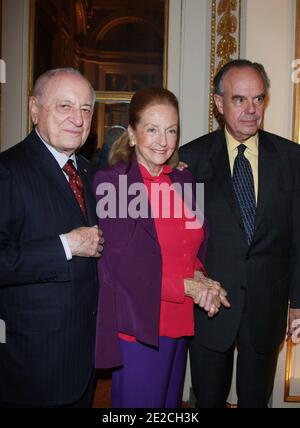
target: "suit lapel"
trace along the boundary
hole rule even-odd
[[[155,240],[158,241],[155,225],[154,221],[151,216],[151,209],[148,201],[148,218],[142,218],[140,217],[134,221],[138,222],[143,229]],[[128,182],[128,189],[132,184],[139,183],[144,184],[143,180],[137,161],[133,160],[130,165],[128,171],[127,178]],[[131,200],[135,199],[135,196],[128,196],[128,207]]]
[[[83,217],[79,206],[70,187],[70,186],[56,160],[37,135],[35,131],[32,131],[27,140],[30,146],[30,150],[33,155],[31,160],[34,168],[40,174],[47,178],[48,182],[55,190],[66,202],[66,210],[70,210],[72,212],[72,216],[76,215],[79,221],[83,222]]]
[[[253,245],[263,219],[265,207],[266,207],[271,194],[270,189],[274,180],[274,175],[276,160],[276,148],[272,142],[263,131],[259,131],[259,149],[258,172],[258,197],[255,224],[254,235],[253,240],[251,245]],[[235,198],[232,183],[229,160],[225,136],[223,131],[216,134],[216,138],[213,142],[212,155],[211,159],[215,172],[216,177],[224,194],[225,199],[231,208],[237,222],[241,223],[242,221],[239,208]]]
[[[272,185],[274,178],[274,173],[276,170],[275,166],[276,160],[276,148],[272,142],[264,133],[260,131],[259,134],[259,143],[258,178],[258,198],[256,216],[255,224],[254,239],[263,219],[265,207],[267,206],[268,200],[272,194]]]
[[[232,180],[228,153],[226,141],[224,131],[221,131],[216,134],[215,140],[211,142],[213,143],[212,150],[211,163],[212,163],[216,178],[219,183],[221,189],[224,194],[224,198],[229,205],[237,222],[240,223],[242,222],[239,208],[237,203],[235,197],[232,184]]]

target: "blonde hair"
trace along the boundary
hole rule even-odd
[[[134,95],[131,101],[129,111],[129,124],[134,131],[141,118],[142,113],[148,108],[154,105],[169,105],[175,108],[177,112],[179,122],[179,105],[176,96],[168,90],[163,88],[149,88],[138,92]],[[135,155],[135,148],[130,146],[130,139],[127,129],[113,145],[110,152],[108,161],[110,166],[114,165],[119,162],[123,162],[129,164]],[[167,163],[172,167],[176,167],[179,160],[177,148]],[[177,147],[179,143],[179,128],[178,130]]]

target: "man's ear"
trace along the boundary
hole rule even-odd
[[[34,96],[31,96],[29,100],[29,109],[31,116],[33,124],[36,125],[38,124],[38,120],[39,108],[40,110],[39,104],[37,100]]]
[[[215,94],[214,95],[214,100],[217,108],[219,112],[219,113],[223,115],[223,97],[221,95]]]

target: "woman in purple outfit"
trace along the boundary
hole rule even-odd
[[[207,235],[201,221],[192,211],[192,207],[178,190],[194,183],[193,178],[187,170],[181,171],[172,168],[179,140],[179,111],[177,98],[166,89],[150,88],[135,94],[131,102],[128,129],[113,146],[110,156],[110,169],[96,173],[94,184],[99,222],[105,238],[105,246],[102,257],[98,263],[100,286],[97,327],[96,364],[98,368],[114,367],[112,390],[112,405],[117,408],[174,408],[180,406],[186,363],[187,337],[194,335],[193,305],[198,303],[211,317],[217,313],[221,304],[229,306],[225,291],[217,283],[205,277],[201,251]],[[166,204],[161,197],[154,197],[158,187],[168,189],[170,198]],[[187,226],[191,221],[195,227]],[[182,215],[177,216],[179,207]],[[118,203],[112,206],[112,200]]]

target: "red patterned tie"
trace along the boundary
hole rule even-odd
[[[63,170],[68,176],[69,178],[69,182],[70,186],[79,205],[83,215],[86,220],[87,218],[87,213],[84,199],[83,184],[78,172],[74,166],[73,162],[72,160],[68,160],[68,162],[64,165]]]

